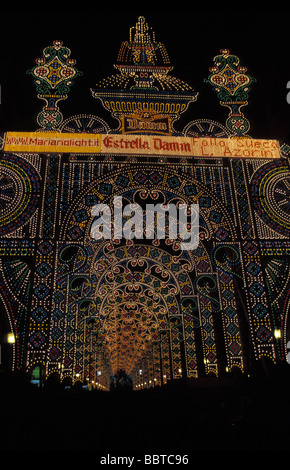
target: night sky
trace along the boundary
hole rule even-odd
[[[164,43],[174,68],[171,74],[188,83],[200,94],[197,102],[191,104],[175,127],[180,131],[189,121],[200,118],[209,118],[224,123],[228,114],[228,109],[219,105],[218,99],[212,87],[203,80],[207,78],[215,55],[225,48],[240,58],[241,63],[256,80],[251,86],[249,105],[241,109],[251,123],[250,136],[256,138],[272,138],[290,144],[290,106],[287,102],[287,83],[290,79],[290,12],[276,11],[251,12],[185,11],[122,11],[111,10],[92,11],[88,8],[85,13],[73,12],[69,13],[59,12],[55,5],[55,14],[40,12],[2,12],[0,33],[1,61],[1,79],[0,132],[11,131],[33,131],[37,129],[36,117],[45,102],[37,98],[32,76],[25,72],[33,67],[37,57],[42,57],[42,50],[56,39],[62,40],[64,45],[72,49],[71,57],[76,59],[76,66],[84,75],[76,78],[66,101],[60,101],[59,106],[65,119],[75,114],[88,113],[98,115],[114,127],[116,123],[102,107],[100,102],[92,97],[90,91],[100,79],[115,73],[114,67],[121,42],[129,39],[129,29],[136,24],[138,17],[142,15],[155,32],[156,40]]]
[[[229,109],[221,106],[213,87],[203,81],[209,76],[209,68],[213,66],[213,59],[223,48],[240,57],[240,63],[256,81],[250,86],[249,105],[241,109],[252,125],[248,135],[254,138],[275,139],[290,146],[290,106],[287,102],[287,84],[290,79],[290,12],[206,11],[183,10],[181,6],[172,11],[116,11],[111,2],[111,10],[93,10],[77,2],[78,10],[68,13],[59,11],[60,2],[44,3],[47,10],[55,13],[20,11],[14,2],[15,11],[0,11],[0,87],[0,137],[7,131],[35,131],[38,127],[36,119],[45,102],[37,98],[33,77],[25,73],[35,65],[35,59],[42,56],[43,49],[55,40],[63,40],[63,45],[71,49],[71,58],[76,59],[76,67],[83,75],[75,79],[67,100],[59,102],[59,107],[65,119],[78,114],[94,114],[106,120],[112,128],[118,124],[102,106],[99,100],[93,98],[90,91],[98,81],[117,72],[114,68],[121,42],[129,39],[129,28],[135,25],[139,16],[143,16],[156,33],[156,40],[164,43],[174,68],[171,74],[192,86],[199,95],[198,100],[191,105],[174,127],[180,131],[191,121],[199,118],[212,119],[224,125]],[[166,402],[163,395],[149,397],[146,406],[144,395],[127,398],[127,402],[113,401],[109,395],[102,398],[103,402],[78,401],[73,397],[70,402],[65,395],[61,401],[58,394],[46,401],[36,401],[33,394],[28,402],[12,393],[5,405],[0,430],[0,446],[7,442],[10,449],[19,442],[20,448],[39,449],[93,449],[96,462],[96,448],[108,446],[122,454],[122,445],[147,452],[153,440],[157,453],[164,453],[160,441],[170,446],[172,442],[182,450],[177,452],[170,447],[170,453],[186,453],[186,445],[194,447],[194,459],[198,449],[218,449],[219,445],[227,452],[231,448],[268,449],[289,449],[289,434],[290,412],[289,397],[290,381],[285,385],[279,384],[268,391],[257,388],[252,402],[247,402],[245,406],[250,410],[235,428],[230,420],[236,413],[231,389],[223,402],[218,391],[217,400],[208,406],[208,394],[198,390],[187,402],[187,395],[168,395]],[[230,407],[225,409],[225,419],[221,419],[223,403]],[[220,431],[219,422],[225,423]]]

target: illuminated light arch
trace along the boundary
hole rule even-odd
[[[92,220],[91,209],[96,204],[109,204],[111,208],[113,196],[123,196],[132,202],[132,193],[144,194],[144,201],[153,192],[164,195],[166,200],[170,202],[174,198],[192,204],[199,204],[200,215],[204,221],[205,231],[218,240],[235,240],[237,236],[235,224],[217,196],[201,182],[184,175],[180,176],[177,172],[168,168],[153,165],[149,167],[139,165],[130,171],[128,175],[123,175],[118,171],[111,171],[104,177],[90,183],[74,200],[66,212],[65,218],[60,230],[60,240],[69,240],[77,242],[89,236],[91,226],[88,222]]]
[[[125,290],[129,285],[133,285],[133,278],[128,279],[131,271],[127,269],[127,277],[124,275],[124,282],[114,283],[114,275],[119,276],[121,271],[114,273],[116,267],[124,269],[134,262],[137,267],[138,263],[138,258],[128,258],[128,251],[126,251],[127,257],[120,253],[121,249],[126,250],[133,248],[143,248],[142,245],[131,244],[121,247],[117,242],[116,246],[111,242],[102,243],[102,249],[99,255],[100,270],[98,269],[95,257],[91,255],[89,268],[86,260],[83,257],[84,250],[80,246],[81,260],[80,264],[77,255],[75,259],[76,266],[86,267],[85,271],[86,275],[71,270],[72,280],[66,280],[64,275],[64,286],[68,285],[73,289],[66,293],[72,297],[72,304],[68,303],[68,310],[74,311],[74,315],[79,321],[79,327],[82,322],[82,329],[84,325],[81,320],[84,315],[91,319],[96,319],[99,324],[110,315],[107,311],[113,311],[117,306],[113,304],[111,310],[109,307],[110,303],[107,299],[112,295],[112,291],[120,293],[123,286]],[[190,290],[182,294],[180,299],[199,298],[199,305],[204,318],[199,317],[200,313],[198,311],[196,316],[193,318],[190,311],[186,310],[185,304],[175,301],[175,305],[171,300],[171,307],[174,306],[180,310],[172,312],[170,316],[167,313],[167,325],[162,327],[163,334],[167,334],[167,347],[169,346],[172,332],[174,337],[175,347],[180,346],[180,328],[173,330],[170,327],[170,321],[180,322],[182,334],[182,340],[186,340],[191,343],[191,347],[186,346],[188,354],[186,358],[187,368],[187,375],[197,377],[198,374],[195,355],[195,349],[192,343],[196,326],[204,325],[208,323],[210,331],[203,335],[203,340],[204,354],[207,355],[205,363],[208,373],[213,372],[216,376],[218,372],[216,357],[213,346],[214,340],[214,333],[211,320],[214,309],[210,311],[211,307],[207,306],[210,296],[210,289],[206,289],[206,286],[201,286],[199,281],[206,273],[199,274],[199,278],[197,292],[193,292],[192,287],[192,282],[189,280]],[[195,255],[195,260],[190,269],[182,271],[181,265],[176,264],[177,268],[185,277],[183,279],[183,287],[186,283],[185,278],[188,277],[194,266],[200,266],[202,262],[202,269],[205,269],[205,260],[209,258],[205,251],[199,247],[199,255]],[[168,257],[168,253],[159,247],[146,245],[147,257],[149,250],[159,251],[159,261],[151,257],[151,263],[154,268],[159,268],[159,272],[162,272],[162,265],[160,260],[164,255]],[[154,292],[152,286],[156,278],[150,272],[146,273],[146,268],[143,273],[152,281],[146,286]],[[85,378],[89,379],[96,378],[89,373],[92,368],[84,367],[82,363],[82,369]],[[173,377],[178,378],[181,374],[181,363],[177,361]],[[79,348],[79,356],[83,354],[85,338],[80,336],[78,341],[80,341]],[[175,294],[181,293],[182,289],[178,286],[177,277],[175,276],[175,281],[172,285]],[[74,296],[78,291],[77,286],[83,285],[83,294],[80,299],[76,300]],[[212,268],[209,262],[207,268],[207,278],[214,280],[215,276],[211,274]],[[82,302],[87,302],[92,307],[92,311],[82,309]],[[129,302],[137,303],[136,298],[132,301],[129,297],[125,303],[120,297],[119,305],[125,304]],[[172,378],[171,373],[170,364],[167,360],[167,378]],[[169,305],[166,301],[169,295],[162,303],[165,312],[168,311]],[[110,367],[110,351],[106,351],[108,366]],[[104,349],[105,345],[104,337],[100,336],[97,341],[103,340],[101,348]],[[142,256],[139,260],[145,264],[146,259],[143,252]],[[95,292],[99,293],[103,287],[104,290],[101,296],[96,297]],[[93,289],[90,280],[93,277],[95,283]],[[156,299],[160,298],[160,293],[155,291]],[[219,302],[218,299],[212,299],[217,306]],[[75,282],[81,279],[85,281],[82,283]],[[78,368],[76,374],[80,375],[80,369]],[[94,366],[93,375],[98,367]],[[173,267],[171,258],[171,264],[169,263],[171,270]],[[186,263],[185,266],[189,267],[188,262],[185,258]],[[177,261],[179,257],[171,256]],[[92,251],[89,248],[88,252],[92,255]],[[171,280],[174,276],[170,272]],[[84,361],[83,355],[80,362]],[[112,369],[107,369],[107,374]],[[195,324],[198,317],[198,325]],[[89,273],[90,279],[86,277]],[[118,258],[115,256],[118,251]],[[143,304],[146,303],[143,297]],[[160,301],[157,307],[160,308]],[[97,365],[97,358],[94,359]],[[112,247],[108,251],[108,246]],[[165,270],[168,270],[168,266],[166,266]],[[137,281],[141,285],[139,278]],[[87,298],[88,294],[92,298]],[[173,359],[169,356],[169,361]],[[134,373],[136,375],[137,367]],[[54,362],[56,367],[56,361],[51,361]],[[103,249],[106,245],[107,249]],[[109,276],[113,273],[113,277]],[[102,331],[106,331],[105,327]],[[158,344],[158,340],[154,343]],[[51,331],[54,331],[52,326]],[[166,347],[166,342],[163,346]],[[48,367],[53,364],[48,364]],[[63,251],[61,251],[63,257]]]
[[[289,308],[287,272],[281,258],[289,253],[289,207],[286,198],[289,173],[283,154],[274,161],[252,158],[250,153],[245,153],[243,158],[204,158],[197,155],[184,158],[179,156],[87,154],[3,155],[3,167],[6,171],[8,187],[5,197],[15,194],[15,186],[19,183],[19,195],[27,198],[25,203],[18,198],[16,210],[3,228],[4,240],[0,240],[5,256],[14,256],[17,250],[28,249],[35,267],[30,293],[32,300],[29,320],[27,366],[42,363],[48,376],[58,370],[58,364],[62,364],[61,379],[71,377],[73,381],[89,379],[99,372],[98,384],[107,389],[112,366],[106,335],[111,345],[118,332],[128,336],[123,352],[131,345],[131,333],[135,330],[145,353],[137,362],[131,361],[135,384],[139,386],[138,367],[151,382],[156,372],[155,365],[160,364],[157,383],[162,383],[162,378],[197,377],[203,373],[219,376],[222,368],[246,370],[244,362],[252,347],[255,360],[267,355],[276,361],[284,358],[283,340],[275,337],[276,329],[285,334]],[[171,68],[166,56],[152,57],[155,38],[141,34],[146,43],[139,57],[140,45],[133,34],[122,46],[117,61],[117,74],[99,82],[92,93],[121,124],[116,133],[132,133],[128,119],[137,121],[134,131],[154,135],[153,131],[174,137],[178,135],[173,128],[174,122],[198,96],[189,85],[168,75]],[[200,246],[193,252],[180,252],[178,244],[169,240],[98,242],[90,238],[90,231],[93,219],[91,211],[95,204],[104,203],[112,207],[114,195],[124,197],[125,202],[145,203],[151,201],[198,203],[200,208]],[[239,59],[224,49],[216,58],[207,82],[214,87],[221,105],[230,108],[226,126],[206,118],[192,121],[182,131],[188,137],[246,137],[250,124],[240,109],[247,105],[249,86],[253,80],[239,64]],[[49,121],[41,120],[41,126],[63,132],[111,132],[106,122],[93,115],[77,115],[63,121],[57,107],[57,96],[51,96],[52,114]],[[244,352],[240,331],[241,304],[247,317],[249,339]],[[5,292],[9,292],[12,276],[7,280],[3,268],[1,274]],[[151,333],[159,338],[151,344],[142,340]],[[58,41],[50,51],[65,51]],[[35,204],[25,205],[31,196],[36,196]],[[145,321],[145,312],[157,327]],[[171,271],[171,278],[161,276],[164,271]],[[73,66],[70,71],[76,77],[79,73]],[[171,294],[164,291],[172,285],[174,290]],[[141,292],[128,289],[135,284]],[[49,117],[45,108],[42,118]],[[143,26],[143,19],[139,17],[138,24]],[[110,296],[114,291],[119,301]],[[20,172],[21,165],[26,165],[25,171]],[[12,174],[12,165],[19,172]],[[238,298],[237,291],[241,292],[242,302]],[[161,324],[164,315],[166,328]],[[131,320],[125,315],[131,311]],[[132,314],[138,311],[138,320]]]
[[[65,366],[61,377],[70,376],[74,381],[80,378],[91,380],[98,369],[103,369],[102,386],[107,387],[112,370],[110,351],[106,346],[101,328],[97,329],[86,323],[94,319],[100,324],[105,315],[103,306],[107,300],[107,290],[115,289],[114,277],[119,275],[114,270],[126,270],[132,275],[133,264],[148,277],[147,285],[152,286],[157,279],[153,270],[169,273],[174,292],[170,303],[168,293],[159,304],[167,313],[167,328],[159,328],[159,338],[144,352],[144,356],[135,367],[133,374],[138,385],[137,371],[148,354],[165,370],[167,378],[198,377],[201,366],[197,364],[203,356],[205,374],[219,374],[219,359],[216,349],[216,322],[224,322],[223,340],[226,344],[228,368],[238,365],[243,370],[242,348],[234,299],[226,299],[228,281],[222,282],[205,244],[216,236],[215,244],[230,242],[236,238],[236,230],[233,222],[218,198],[200,182],[184,175],[181,179],[176,172],[164,167],[143,168],[131,169],[131,176],[114,171],[88,185],[71,204],[66,212],[60,231],[58,246],[58,260],[55,281],[56,288],[53,299],[46,367],[47,373],[57,369],[59,361]],[[198,248],[192,252],[179,250],[179,244],[173,240],[115,240],[99,242],[91,238],[90,230],[93,220],[90,212],[93,205],[101,201],[111,205],[114,195],[122,195],[126,202],[170,201],[199,202],[201,207],[201,240]],[[207,283],[202,287],[200,280],[203,275],[209,275],[215,286],[213,293]],[[117,281],[126,288],[131,282],[128,275]],[[195,335],[199,335],[199,346],[196,345]],[[154,379],[153,374],[151,362],[150,378]],[[167,277],[162,280],[168,288]],[[112,332],[112,323],[106,322]],[[185,304],[190,297],[193,303]],[[126,183],[126,190],[119,190]],[[104,288],[103,297],[99,292]],[[138,267],[141,259],[143,266]]]
[[[169,325],[170,315],[176,314],[180,315],[179,306],[175,297],[180,291],[177,280],[168,271],[168,266],[165,273],[164,267],[159,260],[154,260],[147,258],[150,248],[139,244],[139,248],[145,248],[147,253],[143,254],[142,258],[124,258],[112,264],[103,274],[97,286],[103,286],[103,290],[99,313],[99,317],[105,319],[110,314],[110,310],[115,309],[119,310],[122,305],[124,306],[124,311],[132,305],[138,305],[140,310],[147,309],[148,313],[151,312],[151,320],[153,314],[153,327],[160,329],[169,329]],[[135,272],[130,269],[130,265],[139,268]],[[115,271],[120,271],[115,273],[115,280],[110,274]],[[114,304],[114,299],[118,297],[118,305]],[[163,255],[169,257],[166,252],[162,251]],[[96,287],[96,291],[100,292],[100,288]],[[106,277],[105,284],[101,282]],[[171,298],[171,303],[167,303],[169,298]],[[151,268],[148,267],[151,262]]]

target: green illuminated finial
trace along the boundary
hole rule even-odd
[[[214,66],[209,69],[211,73],[205,81],[213,86],[216,92],[222,106],[228,107],[230,111],[226,124],[232,134],[238,137],[244,136],[250,130],[250,124],[241,111],[242,107],[248,104],[249,85],[256,80],[248,75],[246,67],[240,66],[240,61],[238,57],[230,54],[228,49],[221,50],[221,55],[214,57]]]
[[[44,130],[50,130],[57,129],[62,121],[63,117],[57,105],[60,100],[67,99],[70,88],[73,83],[73,79],[82,73],[75,68],[75,60],[70,58],[71,50],[63,46],[61,41],[54,41],[53,46],[48,46],[43,51],[43,57],[36,59],[36,65],[27,72],[33,76],[38,94],[38,98],[45,100],[46,104],[38,116],[37,121]]]

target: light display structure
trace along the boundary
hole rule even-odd
[[[46,102],[37,119],[39,129],[28,135],[6,132],[0,158],[0,214],[1,218],[0,299],[3,330],[15,336],[11,369],[32,372],[40,365],[44,378],[57,374],[61,380],[85,382],[99,388],[109,390],[111,377],[122,369],[133,378],[134,390],[164,384],[173,379],[195,379],[212,375],[220,378],[234,369],[246,374],[260,358],[268,357],[275,365],[286,361],[288,334],[287,323],[289,304],[290,207],[289,200],[290,176],[286,145],[280,146],[277,142],[253,139],[249,135],[250,124],[240,109],[247,105],[249,86],[253,81],[237,57],[224,50],[215,58],[207,81],[215,90],[222,106],[229,108],[229,115],[224,125],[209,119],[193,119],[179,132],[175,130],[174,123],[199,96],[189,85],[169,74],[173,69],[163,43],[158,42],[144,18],[140,17],[129,33],[129,40],[122,43],[115,67],[118,73],[100,81],[91,92],[118,121],[118,128],[111,129],[104,118],[94,115],[75,115],[64,120],[57,103],[67,97],[74,79],[81,75],[70,56],[70,50],[59,41],[44,49],[43,56],[29,72],[34,78],[39,98]],[[180,250],[180,241],[168,238],[94,240],[90,232],[93,221],[92,209],[98,202],[113,207],[114,196],[120,196],[128,204],[198,204],[200,212],[200,238],[198,248],[192,251]]]

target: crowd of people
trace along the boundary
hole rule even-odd
[[[170,451],[184,452],[202,449],[285,449],[289,447],[290,397],[290,369],[277,369],[269,375],[262,374],[251,377],[230,378],[222,380],[212,378],[190,382],[169,382],[166,386],[137,391],[133,391],[128,377],[120,374],[112,380],[111,392],[89,391],[81,387],[72,387],[68,390],[57,384],[46,384],[41,388],[33,386],[23,377],[0,375],[1,411],[0,444],[2,448],[39,449],[57,449],[74,448],[113,451],[125,449],[134,451],[143,450],[162,452]]]

